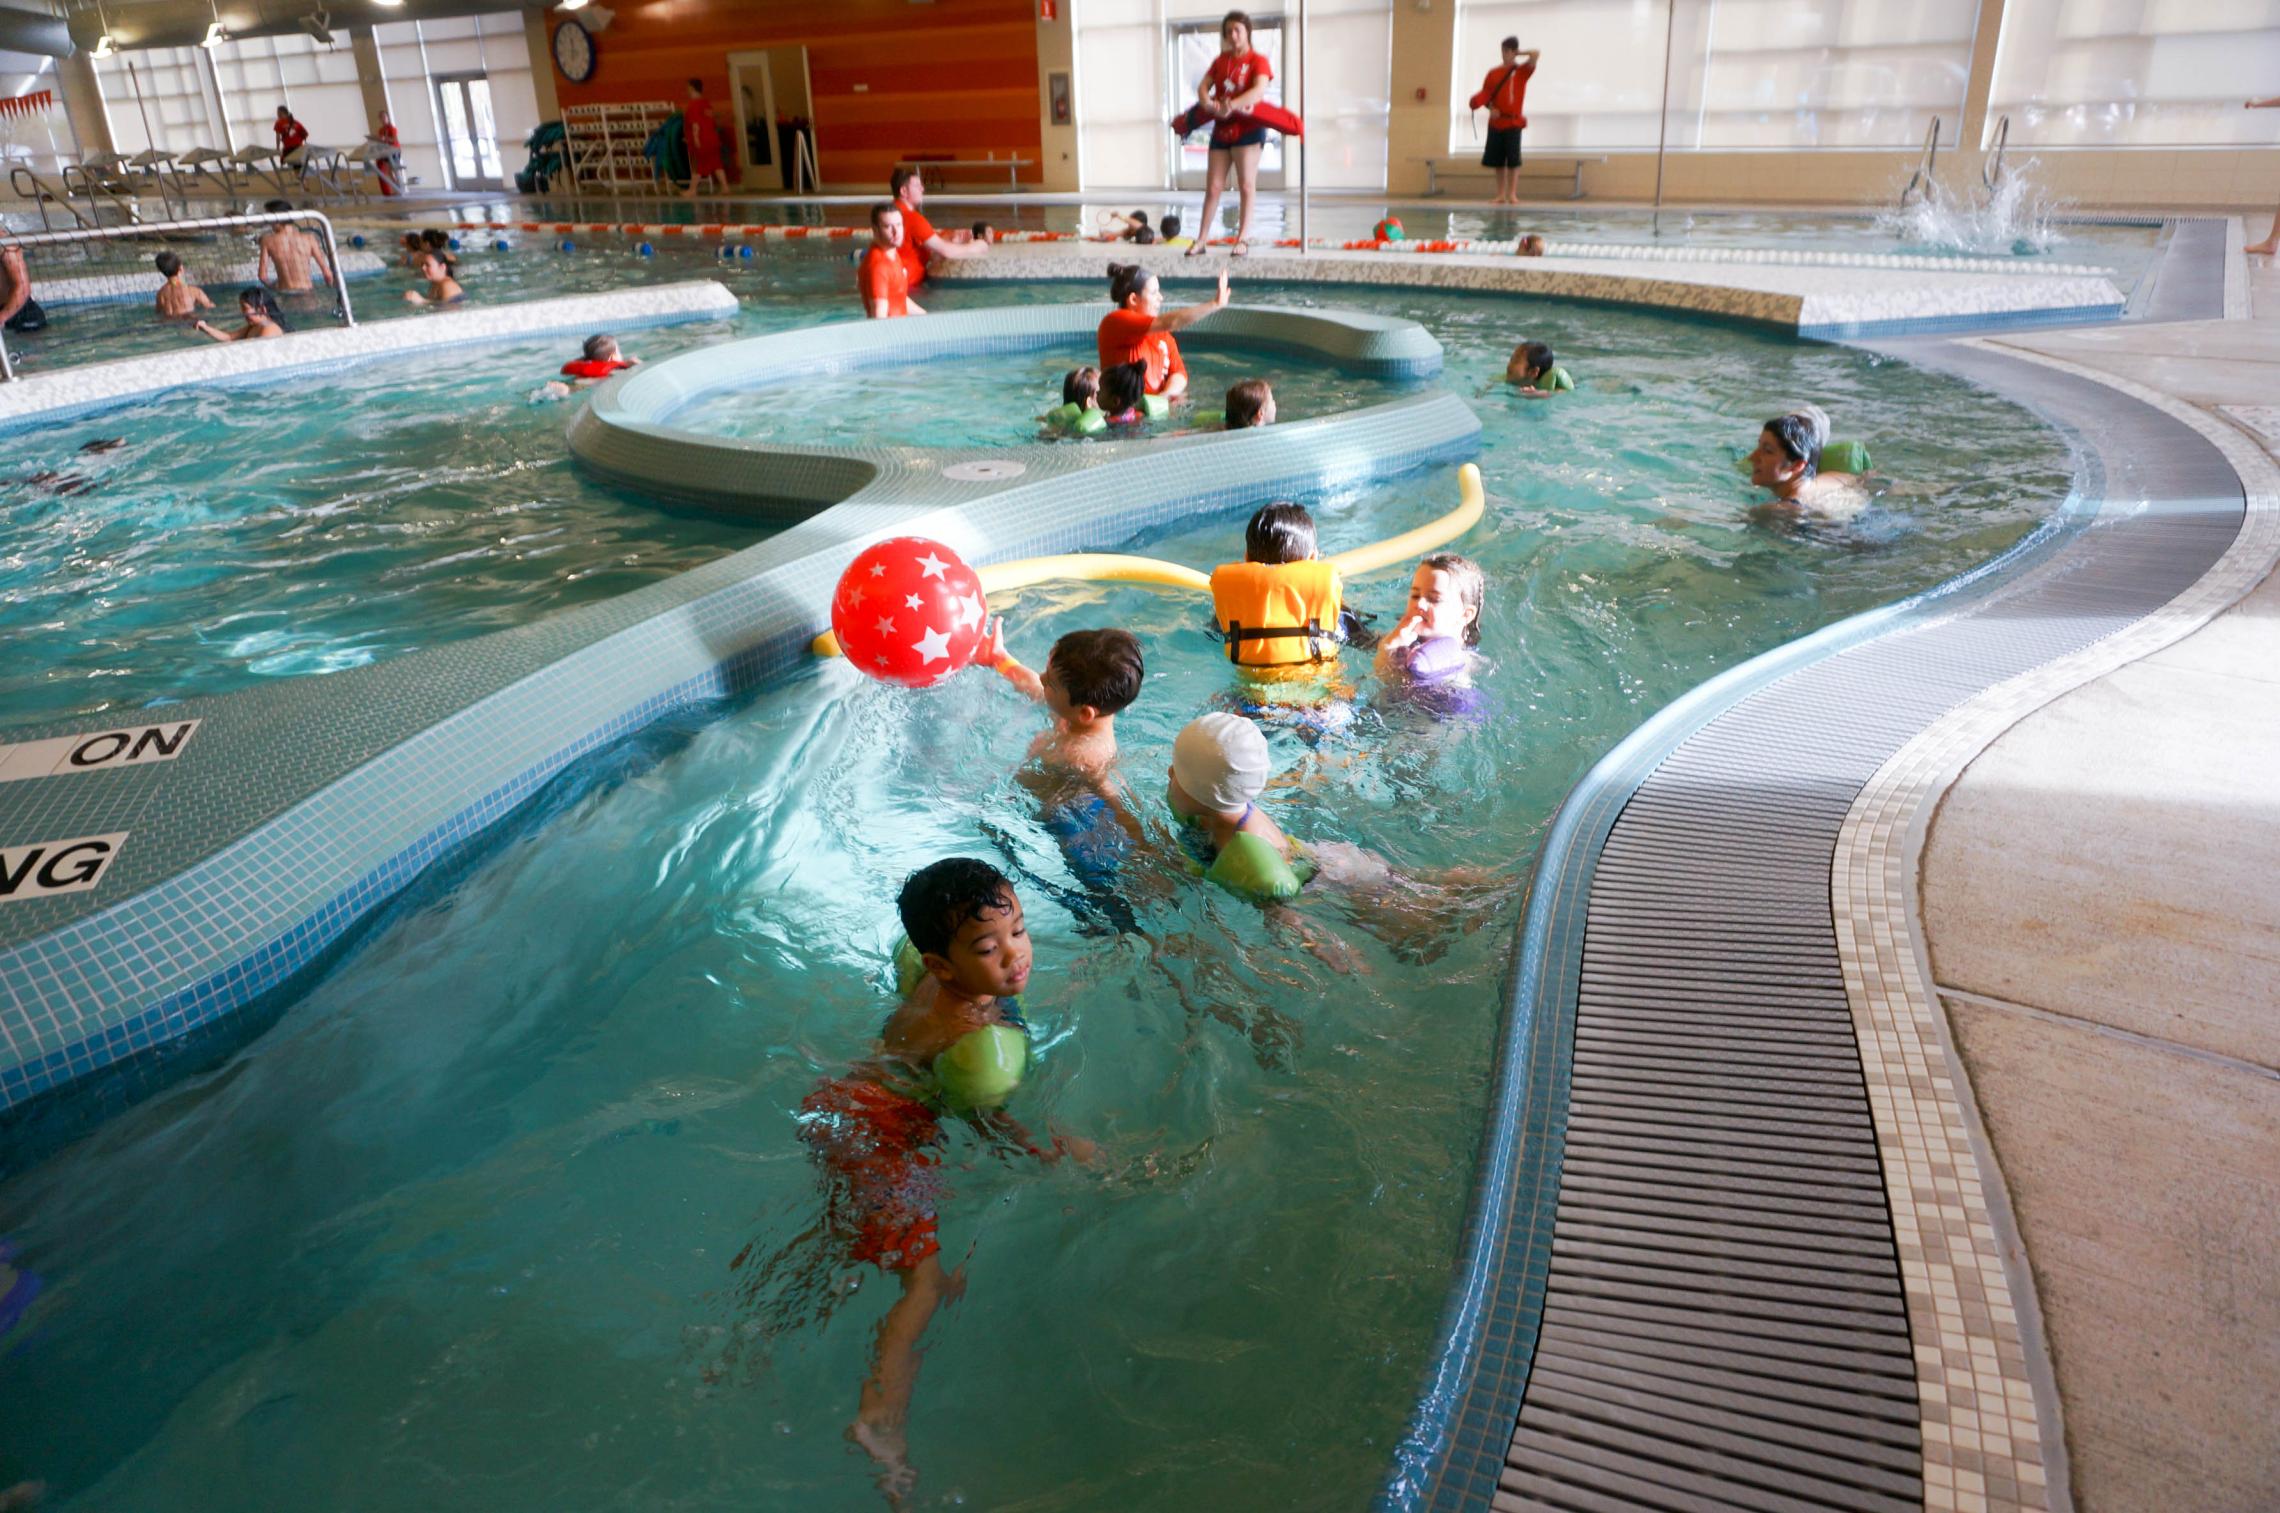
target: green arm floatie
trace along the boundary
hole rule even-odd
[[[1085,435],[1096,434],[1106,429],[1107,417],[1098,407],[1082,410],[1071,428],[1078,434]]]
[[[1046,411],[1040,418],[1044,423],[1057,429],[1066,429],[1074,426],[1082,412],[1077,404],[1065,402]]]
[[[1296,896],[1312,873],[1311,864],[1302,863],[1295,868],[1272,843],[1250,832],[1238,831],[1204,872],[1207,878],[1232,892],[1261,901],[1276,901]]]
[[[1150,394],[1142,396],[1140,408],[1144,416],[1152,419],[1165,417],[1170,411],[1170,401],[1162,395]]]
[[[1853,440],[1834,440],[1822,448],[1818,470],[1824,473],[1859,474],[1869,472],[1873,464],[1869,450],[1863,443]]]
[[[955,1114],[994,1108],[1004,1104],[1025,1076],[1028,1053],[1027,1038],[1019,1031],[1005,1024],[993,1024],[967,1033],[935,1058],[931,1068],[946,1107]]]
[[[1564,367],[1555,364],[1548,373],[1539,377],[1536,387],[1547,392],[1572,391],[1576,388],[1572,377]]]

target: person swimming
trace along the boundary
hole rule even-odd
[[[236,333],[225,332],[200,319],[193,325],[193,330],[215,341],[224,342],[270,339],[288,334],[290,328],[285,325],[275,295],[266,287],[255,285],[243,290],[239,297],[240,312],[246,324]]]
[[[1869,496],[1855,475],[1820,472],[1820,460],[1828,423],[1825,415],[1790,412],[1765,422],[1757,446],[1749,456],[1751,482],[1773,496],[1758,506],[1760,512],[1772,515],[1795,514],[1834,520],[1849,519],[1867,505]]]

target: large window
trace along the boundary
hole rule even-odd
[[[1509,34],[1544,54],[1527,94],[1528,146],[1552,149],[1653,149],[1661,135],[1666,42],[1670,53],[1668,144],[1673,149],[1900,147],[1919,143],[1936,115],[1951,142],[1964,98],[1979,0],[1518,0],[1466,0],[1459,11],[1450,151],[1478,150],[1487,117],[1466,103],[1500,61],[1499,42]]]
[[[130,155],[152,149],[179,154],[199,147],[226,151],[249,143],[229,141],[216,118],[205,72],[208,61],[197,47],[130,49],[93,61],[115,150]]]
[[[1216,26],[1228,7],[1224,0],[1086,0],[1069,8],[1076,28],[1076,111],[1080,128],[1081,181],[1087,188],[1156,187],[1168,184],[1175,165],[1169,118],[1192,102],[1194,83],[1217,49]],[[1306,58],[1313,70],[1303,89],[1308,124],[1307,169],[1314,187],[1383,188],[1386,178],[1392,0],[1308,0]],[[1261,36],[1280,40],[1274,98],[1294,107],[1301,95],[1295,18],[1260,0],[1247,7]],[[1286,186],[1296,187],[1295,153],[1280,153],[1279,143],[1262,160],[1265,173],[1282,172]]]
[[[2242,101],[2280,93],[2280,0],[2007,0],[1994,80],[1988,128],[2008,114],[2014,143],[2048,147],[2271,144],[2272,113],[2243,111]]]
[[[361,144],[368,129],[354,55],[345,32],[329,48],[299,34],[232,41],[212,50],[214,67],[231,136],[238,147],[275,145],[274,116],[280,104],[288,107],[309,132],[312,145],[345,150]]]
[[[406,171],[425,185],[455,188],[491,186],[520,168],[525,159],[521,144],[540,123],[521,14],[511,11],[437,21],[389,23],[374,27],[392,116],[402,138]]]
[[[23,164],[44,172],[58,171],[62,163],[76,156],[76,142],[62,99],[53,59],[42,56],[0,51],[0,183],[8,165]]]

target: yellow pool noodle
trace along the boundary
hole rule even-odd
[[[977,573],[986,594],[1001,593],[1043,582],[1075,580],[1137,582],[1209,593],[1209,575],[1176,563],[1132,555],[1079,553],[1019,560],[980,568]],[[1485,512],[1485,495],[1477,465],[1467,462],[1458,471],[1460,503],[1456,509],[1407,533],[1331,556],[1343,576],[1359,576],[1428,553],[1460,537],[1477,524]],[[820,658],[840,655],[835,636],[828,630],[815,638],[810,647]]]

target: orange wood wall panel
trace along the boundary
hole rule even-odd
[[[597,67],[585,85],[554,78],[561,105],[682,99],[687,78],[700,78],[725,128],[732,117],[727,54],[786,45],[807,46],[819,155],[828,183],[883,183],[895,160],[908,156],[1041,158],[1034,0],[763,0],[619,0],[613,24],[596,39]]]

